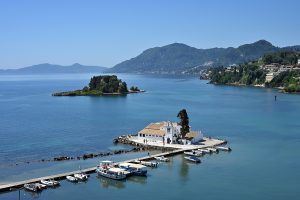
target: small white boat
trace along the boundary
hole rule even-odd
[[[219,149],[217,150],[226,151],[231,151],[231,148],[229,147],[220,146],[215,148]]]
[[[202,156],[202,153],[201,152],[193,151],[188,151],[183,153],[186,155],[193,156]]]
[[[146,161],[134,160],[135,161],[131,161],[131,163],[141,164],[146,166],[149,167],[158,167],[158,162],[150,162]]]
[[[219,152],[219,150],[215,148],[206,148],[212,152],[217,153]]]
[[[60,183],[58,181],[52,180],[41,180],[41,183],[47,186],[54,187],[59,185]]]
[[[45,189],[48,187],[44,184],[38,183],[34,183],[40,190]]]
[[[88,176],[86,174],[82,173],[76,173],[78,174],[74,174],[74,177],[81,181],[84,181],[88,179]]]
[[[156,156],[158,157],[153,157],[157,160],[163,162],[168,162],[171,160],[163,156]]]
[[[207,149],[198,149],[198,151],[200,151],[204,153],[211,153],[211,151]]]
[[[71,182],[76,182],[79,180],[75,177],[70,175],[71,176],[66,176],[66,179]]]
[[[124,172],[127,172],[123,169],[114,167],[114,165],[112,161],[102,161],[99,166],[97,166],[96,170],[97,174],[102,176],[108,178],[116,180],[122,180],[126,178],[126,174],[128,174]]]
[[[197,163],[201,163],[201,160],[198,158],[194,156],[188,156],[184,157],[186,160]]]
[[[30,184],[24,184],[24,188],[29,191],[34,192],[38,192],[42,190],[40,188],[35,185],[37,184],[32,183]]]
[[[201,151],[203,153],[211,153],[209,150],[205,149],[198,149],[198,151]]]

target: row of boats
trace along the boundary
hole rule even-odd
[[[127,177],[132,175],[139,176],[146,176],[147,174],[147,167],[156,167],[158,166],[158,162],[149,162],[145,161],[135,160],[135,161],[116,164],[111,161],[102,161],[98,167],[97,165],[96,171],[98,175],[112,179],[117,180],[121,180],[127,178]],[[170,159],[163,156],[158,156],[153,158],[156,160],[162,162],[168,162],[171,160]]]
[[[24,184],[24,188],[29,191],[36,192],[42,191],[42,190],[47,188],[50,187],[58,187],[60,184],[60,182],[52,179],[47,179],[49,180],[42,180],[38,183],[34,183]],[[73,175],[70,175],[66,176],[66,179],[71,182],[86,181],[88,178],[90,176],[84,173],[77,173]]]
[[[137,160],[129,163],[124,162],[124,163],[115,164],[114,162],[110,161],[102,161],[96,169],[97,174],[104,177],[116,180],[121,180],[127,178],[127,177],[132,175],[141,176],[145,176],[147,175],[147,171],[146,167],[157,167],[159,163],[155,162],[149,162]],[[60,185],[60,181],[53,180],[47,179],[49,180],[41,180],[41,181],[37,183],[33,183],[25,184],[24,187],[27,190],[33,192],[38,192],[49,187],[56,187]],[[75,174],[66,176],[66,180],[71,182],[75,182],[84,181],[88,180],[89,175],[88,175],[84,173],[77,173]],[[157,158],[161,161],[166,161],[169,159],[162,157]]]
[[[158,163],[156,162],[149,162],[136,160],[136,161],[131,162],[129,163],[125,163],[115,164],[111,161],[102,161],[98,167],[97,165],[96,173],[97,171],[98,175],[106,177],[111,179],[120,180],[124,179],[129,176],[133,175],[140,176],[145,176],[147,175],[147,171],[146,167],[157,167]],[[228,151],[232,150],[228,147],[217,147],[215,148],[209,148],[187,151],[183,153],[186,155],[184,158],[189,161],[195,162],[196,163],[200,163],[201,161],[198,157],[203,155],[207,153],[217,153],[219,150]],[[154,159],[160,162],[168,162],[171,160],[170,159],[163,156],[156,156],[158,157],[154,157]]]
[[[121,180],[125,179],[129,176],[135,175],[136,176],[147,176],[147,167],[157,167],[159,162],[150,162],[137,160],[129,162],[119,163],[117,164],[111,161],[107,160],[108,161],[102,161],[96,168],[97,175],[116,180]],[[220,150],[225,151],[231,151],[230,147],[218,147],[214,148],[209,148],[187,151],[183,152],[186,156],[184,158],[189,161],[199,163],[202,161],[198,157],[208,153],[216,153]],[[42,180],[38,183],[34,183],[26,184],[25,183],[24,188],[30,191],[37,192],[42,190],[48,187],[55,187],[60,185],[59,181],[53,180]],[[75,174],[66,176],[66,179],[71,182],[87,181],[89,175],[82,173],[77,173]],[[171,160],[163,156],[154,157],[155,160],[161,162],[168,162]]]
[[[220,147],[212,148],[199,149],[197,150],[185,151],[184,153],[186,156],[184,158],[189,161],[197,163],[201,163],[201,161],[198,157],[205,155],[203,154],[213,153],[217,153],[220,151],[218,150],[225,151],[231,151],[231,149],[232,148],[228,147],[218,146]]]
[[[150,167],[157,167],[159,163],[155,162],[148,162],[136,160],[137,161],[130,162],[126,162],[118,164],[116,164],[111,161],[102,161],[98,167],[97,165],[96,171],[98,175],[108,178],[116,180],[121,180],[127,178],[127,177],[132,175],[139,176],[146,176],[147,174],[147,166]]]

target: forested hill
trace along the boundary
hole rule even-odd
[[[264,55],[261,59],[233,67],[225,67],[211,68],[206,70],[205,74],[207,74],[210,81],[210,83],[218,84],[237,85],[250,85],[264,87],[278,88],[282,88],[286,92],[300,92],[300,64],[298,64],[298,59],[300,59],[300,52],[292,51],[288,51],[284,52],[277,52]],[[268,73],[272,77],[271,81],[266,79]]]
[[[151,48],[146,50],[136,57],[133,58],[120,63],[109,69],[105,72],[134,73],[179,73],[196,67],[200,69],[208,67],[227,66],[227,65],[244,63],[251,60],[256,60],[266,53],[275,52],[285,49],[293,49],[300,50],[300,46],[293,46],[281,48],[276,47],[269,42],[264,40],[260,40],[254,43],[242,45],[236,48],[231,47],[227,48],[198,49],[184,44],[176,43],[160,47]]]

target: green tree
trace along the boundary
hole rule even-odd
[[[177,116],[180,120],[179,124],[182,126],[180,131],[181,133],[181,137],[184,138],[185,138],[186,134],[190,131],[189,123],[189,119],[186,109],[181,109],[183,110],[180,110]]]
[[[128,92],[127,86],[126,82],[120,82],[118,92],[119,90],[119,93],[123,94]]]

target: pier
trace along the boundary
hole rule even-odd
[[[123,162],[132,162],[137,160],[142,161],[146,161],[155,159],[154,157],[164,156],[167,157],[183,153],[184,151],[191,150],[195,150],[205,148],[217,146],[228,143],[224,140],[206,138],[206,142],[200,145],[172,145],[152,144],[150,143],[146,145],[150,146],[149,145],[156,147],[164,148],[164,147],[168,149],[172,148],[174,150],[170,151],[156,154],[138,158],[134,159],[117,162],[116,164]],[[65,177],[71,175],[78,173],[86,173],[88,174],[95,173],[96,169],[96,167],[92,167],[90,168],[63,173],[47,176],[36,178],[26,180],[22,181],[14,182],[8,184],[0,185],[0,192],[13,190],[14,189],[22,188],[24,184],[35,183],[45,179],[50,179],[59,180],[67,178]],[[136,142],[136,144],[140,144],[136,141],[132,140],[132,142]]]

